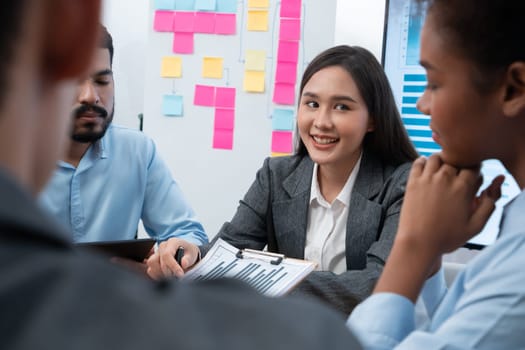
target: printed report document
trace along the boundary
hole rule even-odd
[[[281,296],[290,291],[316,267],[316,263],[304,260],[288,258],[283,255],[248,249],[238,249],[223,240],[219,239],[200,262],[184,275],[183,280],[205,280],[226,277],[238,279],[247,283],[263,294],[270,296]]]

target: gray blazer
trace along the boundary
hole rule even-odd
[[[349,314],[355,305],[370,294],[381,272],[392,245],[396,231],[407,178],[411,163],[405,163],[398,167],[384,164],[369,152],[364,152],[360,168],[352,193],[347,224],[346,247],[347,271],[339,275],[326,271],[314,272],[295,289],[294,293],[304,292],[317,296],[345,314]],[[236,213],[231,221],[224,224],[215,239],[220,238],[239,248],[263,249],[268,242],[269,226],[273,223],[278,251],[289,257],[304,258],[307,221],[312,175],[314,165],[309,156],[295,156],[267,158],[257,174],[254,182],[239,205]],[[266,217],[269,210],[268,202],[271,197],[271,221]]]

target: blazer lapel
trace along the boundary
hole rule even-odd
[[[280,251],[287,256],[297,258],[303,258],[305,245],[308,208],[313,167],[313,163],[309,157],[305,156],[294,171],[286,178],[282,181],[282,186],[286,195],[281,198],[275,198],[272,206],[276,236]]]
[[[347,222],[346,243],[346,257],[348,269],[359,269],[365,267],[366,256],[366,252],[372,243],[377,239],[378,229],[382,219],[382,206],[372,200],[380,191],[384,182],[381,162],[371,154],[365,151],[362,160],[360,170],[353,189],[351,199],[349,205],[349,213]]]

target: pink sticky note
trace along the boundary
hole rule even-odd
[[[235,88],[231,88],[219,87],[216,90],[216,101],[215,106],[217,107],[230,108],[234,108],[235,106],[235,96],[236,92]]]
[[[195,20],[194,27],[195,33],[214,33],[215,27],[215,13],[205,12],[196,12],[195,16]]]
[[[214,128],[217,129],[230,129],[230,130],[234,128],[234,109],[224,108],[216,108],[215,110],[214,123]]]
[[[173,46],[173,52],[176,53],[189,54],[193,53],[194,49],[194,33],[186,33],[181,32],[177,33],[174,33]]]
[[[296,83],[297,73],[297,64],[288,62],[278,62],[276,70],[276,77],[275,79],[277,83],[281,83],[294,84]]]
[[[290,105],[294,105],[295,97],[295,84],[277,83],[276,82],[274,90],[273,101],[278,104]]]
[[[272,131],[271,152],[284,153],[292,153],[293,147],[293,133],[288,131]]]
[[[162,32],[172,32],[173,30],[174,12],[172,11],[155,11],[154,18],[154,22],[153,27],[155,31]]]
[[[300,40],[301,32],[300,34],[301,24],[300,19],[281,18],[280,22],[280,26],[279,39],[282,40]]]
[[[234,35],[236,32],[236,14],[216,13],[215,20],[215,34]]]
[[[195,13],[193,12],[186,12],[176,11],[175,14],[173,29],[173,31],[177,33],[181,32],[188,33],[193,33],[194,31]]]
[[[281,2],[280,15],[281,18],[300,18],[301,16],[301,0],[282,0]]]
[[[279,40],[278,53],[278,61],[297,63],[298,61],[299,42],[295,41],[289,41]]]
[[[204,106],[214,106],[215,104],[215,87],[211,86],[199,85],[195,85],[195,89],[194,102],[195,105]]]
[[[233,147],[233,129],[214,129],[213,142],[213,148],[220,149],[227,149],[231,150]]]

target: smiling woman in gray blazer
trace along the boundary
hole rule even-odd
[[[297,114],[297,145],[295,154],[291,156],[267,158],[230,222],[225,223],[216,236],[239,248],[267,249],[291,257],[317,261],[318,269],[297,286],[293,293],[305,292],[319,297],[344,313],[349,314],[354,306],[370,294],[381,272],[393,242],[410,165],[417,155],[402,124],[389,83],[380,64],[370,52],[360,47],[338,46],[322,52],[309,65],[304,72],[300,88],[300,99]],[[162,257],[153,256],[148,263],[150,276],[155,277],[172,274],[169,267],[161,265]],[[197,247],[185,247],[187,252],[181,267],[188,268],[197,258]]]

